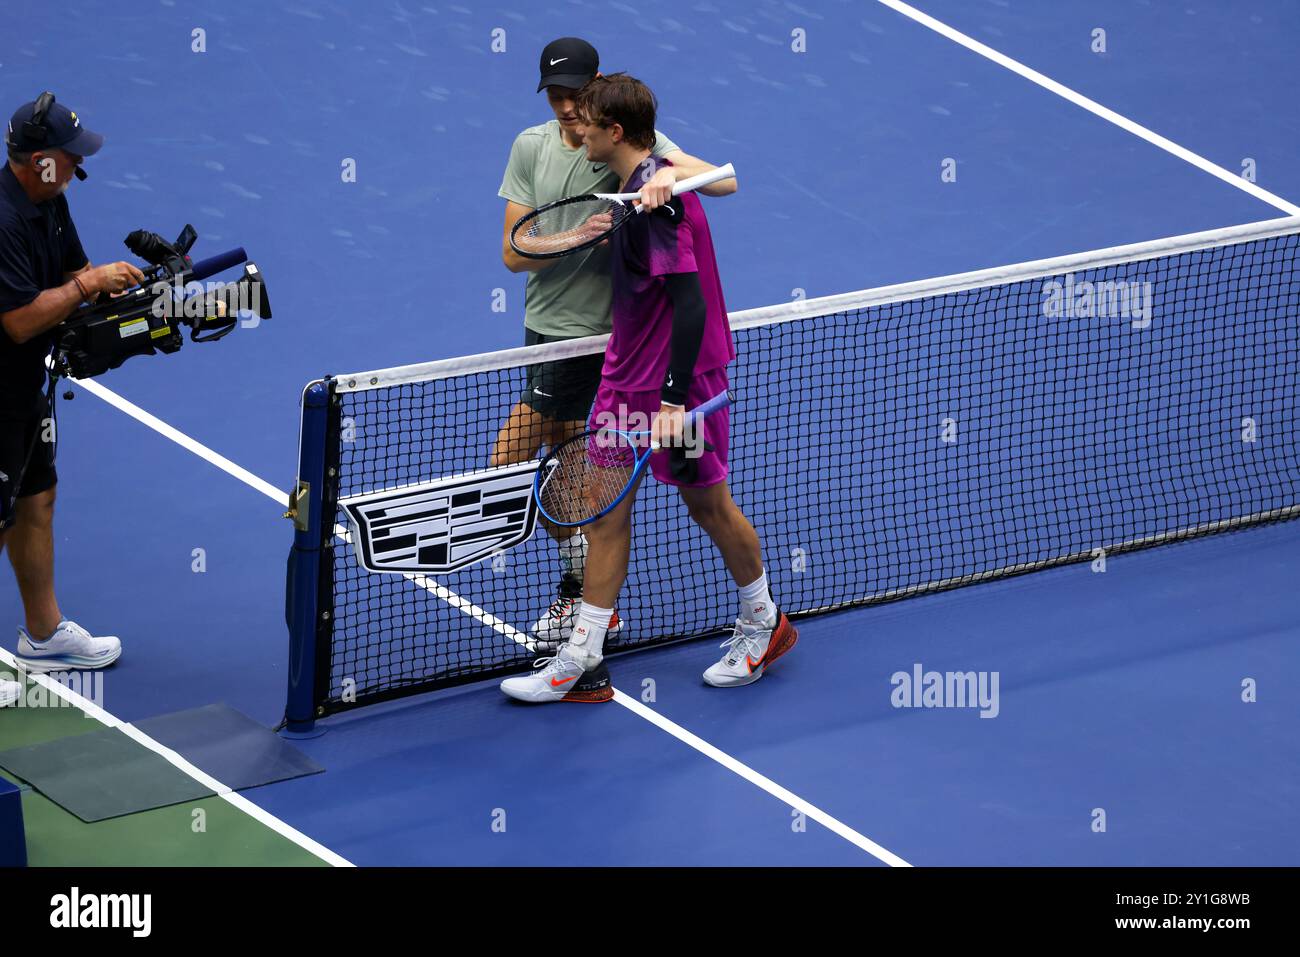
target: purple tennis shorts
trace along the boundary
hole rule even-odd
[[[672,450],[664,449],[653,453],[650,460],[650,471],[660,483],[682,487],[707,487],[725,480],[728,473],[729,410],[724,408],[703,419],[701,430],[704,440],[712,446],[712,451],[702,451],[697,461],[697,474],[694,481],[683,481],[672,475],[671,462]],[[661,404],[660,391],[627,392],[611,388],[602,382],[596,394],[589,424],[592,429],[611,427],[631,431],[648,429]],[[695,375],[686,402],[687,412],[729,388],[726,367],[722,367]]]

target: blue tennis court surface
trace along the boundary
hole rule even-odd
[[[104,709],[126,722],[221,701],[271,727],[284,715],[288,659],[283,586],[292,526],[281,518],[296,469],[300,391],[317,376],[505,349],[522,343],[523,279],[502,267],[500,179],[514,134],[550,115],[535,87],[539,49],[555,36],[583,35],[600,49],[604,71],[626,69],[655,88],[662,129],[689,153],[738,168],[739,193],[706,202],[729,309],[740,310],[1292,215],[1300,198],[1300,124],[1291,103],[1300,12],[1293,4],[919,0],[915,10],[883,2],[702,2],[652,15],[631,4],[195,3],[179,0],[125,15],[107,2],[32,8],[29,34],[0,37],[0,79],[13,107],[49,87],[108,139],[69,201],[92,261],[120,259],[127,231],[198,229],[197,259],[242,244],[265,272],[276,318],[174,357],[133,360],[61,404],[57,579],[65,613],[124,642],[123,659],[106,674]],[[252,803],[356,865],[490,864],[1097,865],[1293,865],[1300,863],[1298,697],[1300,522],[1290,521],[1049,570],[893,603],[799,620],[800,644],[757,685],[725,692],[703,686],[699,676],[722,652],[705,639],[610,658],[618,702],[588,707],[517,707],[487,681],[369,707],[322,721],[323,736],[294,742],[327,772],[248,791]],[[1029,487],[1024,510],[961,508],[992,539],[1015,538],[1054,505],[1089,521],[1090,498],[1059,502],[1050,487]],[[905,707],[898,676],[978,674],[987,697],[963,707]],[[882,350],[823,397],[850,411],[886,369],[902,377],[925,357]],[[1152,395],[1117,401],[1100,378],[1077,407],[1139,417]],[[10,651],[20,606],[12,575],[0,573],[1,645]],[[926,499],[924,460],[872,491]],[[1297,340],[1293,287],[1267,339],[1278,350]],[[1073,466],[1122,483],[1103,448]],[[1024,355],[1017,373],[1050,379],[1056,357]],[[876,548],[907,518],[877,507]],[[1212,349],[1233,349],[1228,325],[1202,359],[1204,377],[1217,376]],[[870,564],[861,544],[839,544],[846,568]],[[1289,454],[1270,464],[1295,487],[1294,430]],[[696,573],[688,569],[662,589],[689,593]],[[650,614],[655,596],[624,596]],[[813,506],[791,502],[790,522]]]

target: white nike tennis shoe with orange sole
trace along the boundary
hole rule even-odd
[[[796,644],[798,633],[785,614],[778,612],[776,623],[771,629],[741,619],[737,620],[731,637],[721,645],[728,650],[719,662],[710,667],[703,675],[705,683],[715,687],[731,687],[745,685],[758,680],[772,663],[785,654]]]
[[[577,660],[568,643],[559,647],[554,657],[538,659],[534,665],[535,670],[532,674],[507,678],[502,681],[500,687],[503,693],[514,699],[531,703],[569,702],[592,703],[607,701],[613,698],[614,692],[608,671],[603,661],[587,670]]]

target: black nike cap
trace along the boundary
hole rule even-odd
[[[33,152],[55,148],[83,157],[94,155],[103,145],[104,137],[83,127],[76,113],[56,101],[52,94],[43,94],[42,98],[19,107],[9,122],[5,138],[6,145],[20,152]],[[41,122],[34,122],[38,108],[43,105],[45,109]],[[42,104],[41,100],[48,98],[48,102]]]
[[[599,67],[598,53],[590,43],[578,38],[567,37],[552,41],[542,51],[540,62],[541,79],[538,88],[538,92],[550,86],[558,86],[574,90],[579,89],[595,76]]]

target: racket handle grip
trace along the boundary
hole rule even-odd
[[[688,412],[686,418],[693,422],[701,418],[706,417],[730,405],[730,395],[725,390]],[[651,448],[657,452],[661,447],[660,443],[651,441]],[[708,442],[704,442],[707,451],[714,451]]]
[[[736,175],[734,167],[730,162],[721,167],[680,181],[675,184],[672,191],[674,196],[710,185],[721,180],[732,178]]]
[[[730,402],[729,393],[725,390],[689,412],[687,417],[693,420],[702,417],[706,417],[723,408],[729,406]]]

